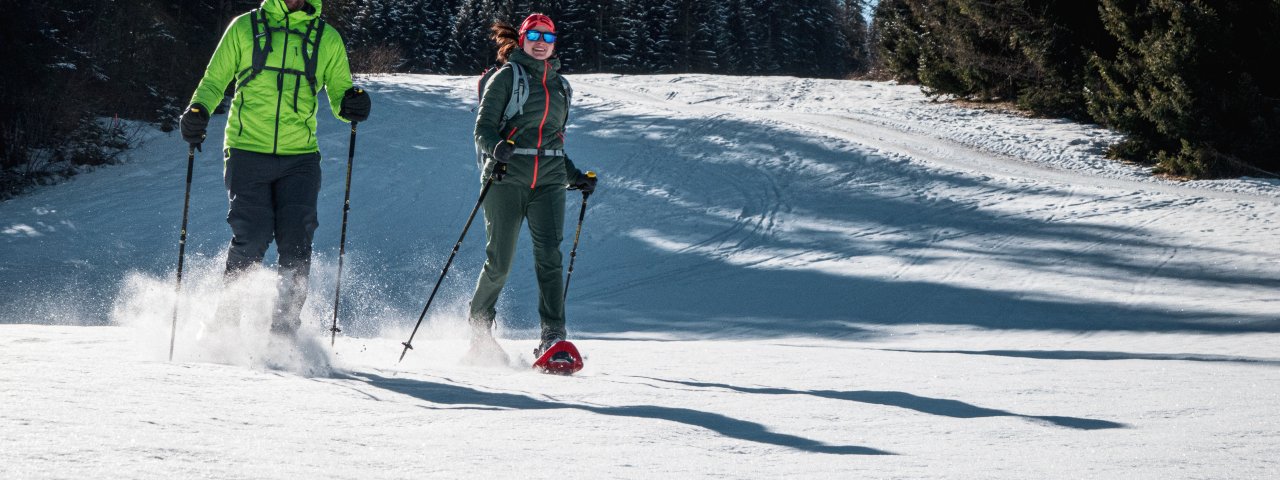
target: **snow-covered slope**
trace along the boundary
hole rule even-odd
[[[227,232],[218,156],[198,155],[175,362],[166,362],[187,151],[175,135],[158,134],[128,161],[0,205],[0,348],[0,477],[402,478],[410,475],[556,478],[757,477],[1048,478],[1265,478],[1280,440],[1277,402],[1280,263],[1280,182],[1255,179],[1178,183],[1100,157],[1114,133],[1074,123],[963,109],[928,101],[913,86],[759,76],[574,76],[576,99],[568,147],[577,165],[599,171],[602,186],[590,203],[569,298],[570,330],[589,360],[578,377],[547,377],[525,371],[537,320],[531,258],[524,247],[501,304],[503,343],[515,361],[509,369],[465,365],[462,314],[484,254],[479,227],[469,235],[408,358],[395,362],[479,190],[470,138],[474,78],[400,76],[369,79],[375,116],[359,129],[343,287],[342,336],[328,347],[348,129],[321,112],[325,172],[307,339],[296,345],[267,345],[261,317],[248,319],[238,338],[197,339],[216,302]],[[268,275],[254,280],[262,310],[271,301]],[[581,199],[570,192],[571,220]]]

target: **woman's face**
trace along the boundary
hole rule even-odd
[[[530,41],[526,35],[524,42],[523,49],[525,53],[538,60],[545,60],[551,57],[554,52],[554,43],[547,43],[543,37],[535,41]],[[530,33],[535,32],[546,33],[541,29],[530,30]]]

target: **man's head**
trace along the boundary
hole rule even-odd
[[[300,10],[305,4],[307,0],[283,0],[289,12]]]

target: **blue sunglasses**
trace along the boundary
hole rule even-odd
[[[527,41],[544,41],[545,43],[554,44],[558,36],[554,33],[548,32],[542,32],[534,30],[530,30],[526,32],[525,37]]]

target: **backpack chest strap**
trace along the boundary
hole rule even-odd
[[[320,42],[325,28],[325,22],[317,17],[308,23],[305,32],[300,32],[284,26],[273,27],[268,23],[265,12],[260,9],[250,12],[252,36],[251,64],[237,75],[239,79],[236,89],[241,89],[263,71],[272,71],[281,74],[294,75],[299,78],[306,77],[313,96],[318,92],[316,77]],[[273,50],[272,37],[274,33],[283,33],[287,35],[297,35],[304,42],[300,49],[304,64],[304,70],[266,65],[268,56]],[[277,81],[278,90],[283,90],[283,79]],[[295,85],[295,110],[297,101],[296,97],[297,93]]]

